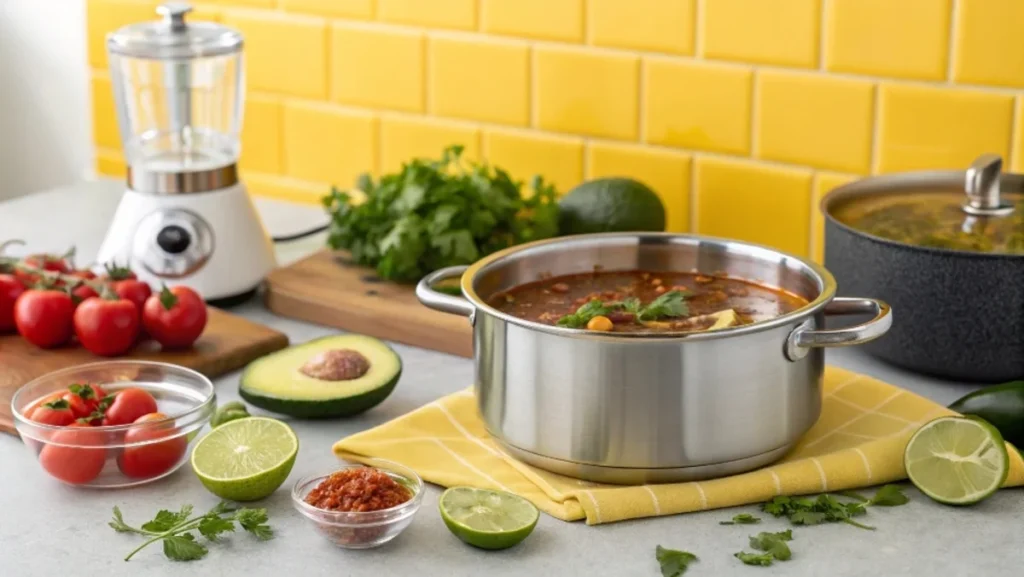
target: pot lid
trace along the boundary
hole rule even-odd
[[[181,2],[166,2],[155,8],[162,20],[129,24],[108,35],[107,48],[110,53],[131,57],[149,59],[183,59],[228,54],[240,51],[243,43],[241,34],[234,29],[212,22],[185,22],[185,15],[193,10],[189,4]]]
[[[1024,255],[1024,175],[1002,172],[1002,159],[997,155],[987,154],[980,157],[965,171],[928,172],[887,175],[864,180],[836,189],[834,199],[825,199],[826,211],[838,221],[854,229],[888,240],[921,247],[982,253]]]

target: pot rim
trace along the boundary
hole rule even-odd
[[[967,171],[959,170],[922,170],[879,175],[858,179],[833,189],[824,196],[819,203],[819,209],[828,222],[848,232],[884,245],[918,251],[947,258],[963,258],[1019,261],[1024,260],[1024,254],[992,253],[932,247],[925,247],[898,241],[875,235],[849,225],[839,220],[833,213],[832,208],[840,202],[849,199],[873,195],[929,193],[940,191],[942,187],[948,187],[951,191],[962,190]],[[933,186],[937,189],[913,191],[911,187],[926,187]]]
[[[462,294],[476,309],[475,314],[482,312],[522,327],[556,335],[612,342],[631,343],[712,340],[761,332],[796,323],[821,311],[836,295],[837,286],[834,277],[825,267],[807,259],[765,245],[727,238],[695,234],[662,232],[609,232],[556,237],[513,246],[491,254],[470,265],[462,275],[460,282]],[[795,261],[807,269],[822,288],[817,297],[806,305],[794,311],[764,321],[711,331],[643,333],[607,333],[555,326],[519,318],[493,308],[476,293],[472,281],[483,269],[504,258],[539,247],[553,245],[579,243],[594,239],[612,239],[616,238],[635,239],[639,241],[680,238],[703,243],[739,246],[756,251],[763,251]]]

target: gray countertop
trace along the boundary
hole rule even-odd
[[[167,561],[155,546],[126,563],[120,559],[139,542],[132,536],[116,534],[106,526],[112,506],[119,505],[129,522],[147,520],[156,510],[190,503],[203,510],[218,500],[204,490],[187,465],[166,480],[130,490],[102,491],[76,490],[49,479],[17,438],[0,434],[0,575],[13,577],[178,575],[198,569],[202,575],[302,576],[413,575],[478,576],[523,575],[652,576],[660,574],[653,555],[655,544],[691,551],[701,558],[686,575],[790,575],[794,576],[915,575],[1019,575],[1024,562],[1024,500],[1019,490],[1002,491],[977,507],[958,509],[937,505],[911,489],[912,502],[904,507],[871,512],[870,521],[878,530],[865,531],[841,524],[797,529],[792,561],[765,568],[743,566],[731,554],[745,548],[747,535],[756,532],[753,527],[722,527],[717,522],[749,508],[715,511],[590,527],[542,516],[534,535],[518,547],[502,552],[484,552],[462,545],[444,527],[435,507],[439,489],[430,486],[420,512],[406,532],[385,547],[367,551],[341,551],[319,537],[292,508],[288,491],[298,475],[331,468],[336,461],[329,449],[335,440],[390,420],[443,395],[466,387],[473,377],[469,360],[396,344],[406,368],[395,393],[377,408],[351,419],[324,422],[292,421],[302,446],[289,482],[265,501],[278,537],[258,545],[239,534],[212,548],[207,559],[187,565]],[[83,263],[96,249],[119,196],[117,183],[99,183],[50,191],[0,204],[0,238],[24,238],[34,250],[58,250],[77,244]],[[889,381],[944,404],[973,387],[920,377],[885,365],[852,350],[828,351],[828,362]],[[262,200],[257,203],[272,234],[287,234],[313,227],[323,219],[318,208]],[[294,344],[337,331],[277,317],[253,301],[233,311],[287,333]],[[280,260],[285,263],[319,246],[322,237],[278,247]],[[236,400],[238,372],[216,380],[219,399]],[[755,530],[782,530],[785,523],[770,519]]]

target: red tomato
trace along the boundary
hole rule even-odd
[[[60,426],[66,426],[72,424],[76,417],[68,401],[64,399],[56,399],[42,403],[34,409],[29,416],[30,419],[36,422],[44,424]]]
[[[134,304],[130,301],[94,297],[86,300],[74,311],[74,325],[75,333],[84,347],[95,354],[103,356],[114,356],[127,352],[137,339],[139,328],[139,313]]]
[[[149,285],[144,282],[132,279],[117,281],[113,284],[113,289],[120,298],[133,302],[141,315],[144,309],[145,302],[152,295],[152,291]]]
[[[102,444],[101,437],[96,430],[91,430],[87,424],[75,422],[67,426],[70,429],[56,432],[50,439],[53,443],[45,443],[39,457],[40,464],[51,475],[59,480],[72,484],[85,484],[97,478],[105,465],[106,451]]]
[[[157,405],[155,399],[147,391],[137,388],[127,388],[116,393],[113,402],[106,412],[106,417],[103,422],[104,425],[117,425],[128,424],[145,415],[157,412]]]
[[[61,256],[49,254],[36,254],[24,258],[21,262],[22,265],[45,271],[60,273],[69,273],[73,268],[68,256]],[[16,270],[15,275],[24,285],[29,286],[34,285],[40,281],[40,275],[26,270]]]
[[[7,274],[0,274],[0,333],[12,331],[16,328],[14,316],[14,310],[15,302],[20,295],[26,290],[24,286],[15,276]]]
[[[101,396],[102,390],[98,391],[94,386],[87,384],[73,384],[69,386],[69,392],[64,394],[62,398],[68,403],[72,412],[76,418],[83,418],[92,414],[98,407]]]
[[[194,291],[181,285],[170,289],[164,286],[160,293],[150,296],[143,310],[143,323],[146,331],[165,348],[186,348],[191,346],[202,333],[207,320],[206,306],[201,297]]]
[[[15,322],[19,333],[28,341],[42,348],[52,348],[65,343],[71,338],[73,330],[73,318],[75,309],[71,296],[65,292],[57,290],[38,290],[32,289],[24,292],[16,301],[14,311]]]
[[[167,472],[180,462],[187,449],[188,441],[185,435],[180,435],[173,425],[169,425],[133,428],[126,432],[125,441],[127,445],[171,437],[164,441],[149,443],[139,446],[127,446],[117,460],[119,468],[126,476],[134,478],[151,478]],[[137,424],[166,419],[164,414],[155,412],[142,416],[133,422]]]
[[[79,270],[74,270],[66,274],[70,276],[75,277],[85,280],[93,280],[97,278],[97,275],[89,269],[81,269]]]
[[[83,283],[71,290],[71,296],[76,307],[89,298],[100,296],[92,287]]]
[[[138,277],[126,266],[120,266],[115,261],[104,265],[106,272],[104,276],[105,279],[114,281],[123,280],[133,280]]]

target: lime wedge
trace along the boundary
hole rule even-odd
[[[295,461],[298,449],[298,439],[290,427],[278,420],[260,417],[251,417],[228,422],[218,427],[199,440],[191,456],[192,467],[202,483],[210,492],[224,499],[236,501],[251,501],[261,499],[273,493],[287,478]]]
[[[940,417],[923,425],[910,439],[905,450],[904,461],[909,478],[920,491],[938,502],[953,505],[969,505],[982,501],[1001,487],[1009,472],[1009,459],[1003,438],[995,427],[981,419],[960,417]]]
[[[454,487],[446,490],[439,500],[440,513],[446,525],[452,533],[468,544],[484,549],[503,549],[511,547],[523,541],[533,530],[539,518],[538,510],[533,504],[519,496],[504,492],[464,487]]]

